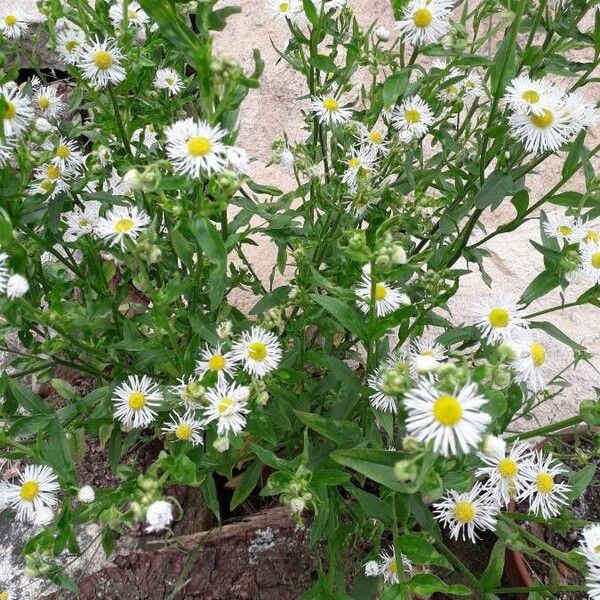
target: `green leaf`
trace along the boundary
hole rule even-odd
[[[316,414],[295,410],[294,412],[300,421],[324,437],[331,440],[341,447],[354,446],[362,439],[362,431],[357,424],[347,421],[341,421],[321,416]]]
[[[587,349],[573,340],[554,325],[552,323],[544,321],[530,321],[529,325],[533,328],[540,329],[549,335],[562,342],[573,349],[580,351]]]
[[[212,473],[207,475],[200,487],[204,500],[209,509],[213,512],[219,523],[221,523],[220,507],[219,504],[217,492]]]
[[[398,537],[398,545],[403,554],[407,556],[414,563],[423,565],[431,563],[432,559],[437,555],[437,553],[431,543],[425,539],[425,534],[421,533],[408,533]]]
[[[504,570],[504,566],[506,550],[506,542],[502,539],[498,539],[493,548],[486,568],[482,574],[480,580],[483,590],[490,590],[501,587],[501,581]]]
[[[493,96],[497,98],[501,97],[508,82],[514,76],[516,69],[515,61],[516,55],[516,44],[512,43],[510,36],[506,36],[501,43],[497,52],[491,64],[490,70],[491,72],[491,88],[493,92]],[[506,62],[506,67],[503,72],[504,65]]]
[[[406,90],[409,78],[410,70],[402,70],[395,73],[386,80],[383,85],[383,98],[384,106],[388,107],[395,104],[399,97],[401,97]]]
[[[271,451],[257,444],[251,444],[251,449],[261,462],[275,469],[286,472],[291,472],[292,468],[286,461],[280,458]]]
[[[226,264],[227,254],[222,238],[219,233],[211,222],[206,218],[197,218],[193,225],[193,232],[200,246],[211,262],[220,265]]]
[[[309,61],[312,65],[321,71],[325,73],[333,73],[337,71],[336,66],[333,60],[329,56],[318,54],[318,55],[311,57]]]
[[[586,488],[590,485],[594,478],[596,473],[596,464],[592,463],[587,465],[580,470],[570,475],[569,482],[572,488],[568,495],[571,501],[579,498]]]
[[[311,294],[311,298],[333,316],[343,327],[351,332],[361,339],[365,341],[368,337],[368,330],[365,317],[352,307],[334,297]]]
[[[230,16],[241,12],[241,7],[237,6],[227,6],[220,9],[211,11],[208,17],[208,26],[210,30],[219,31],[223,31],[226,25],[226,19]]]
[[[361,489],[352,485],[348,485],[347,488],[356,499],[364,512],[366,517],[378,520],[386,527],[390,526],[393,522],[393,514],[391,505],[375,495]]]
[[[18,382],[7,376],[4,376],[6,382],[8,394],[14,398],[24,409],[32,415],[44,415],[53,414],[54,412],[51,407],[29,389]]]
[[[556,274],[549,271],[543,271],[534,278],[523,293],[519,300],[519,303],[527,305],[539,298],[545,295],[555,288],[560,284],[560,277]]]
[[[193,254],[194,256],[194,247],[179,230],[173,229],[170,233],[170,237],[171,243],[178,257],[185,266],[189,269],[193,269],[194,265]]]
[[[238,506],[245,501],[255,488],[260,478],[263,468],[262,464],[259,460],[255,460],[246,470],[240,479],[239,483],[232,496],[230,504],[230,510],[234,510]]]
[[[420,596],[428,596],[437,592],[444,594],[467,596],[472,595],[472,591],[467,587],[459,584],[451,585],[447,585],[440,579],[434,575],[427,573],[421,573],[412,577],[408,584],[409,588],[416,594]]]
[[[475,198],[475,203],[476,207],[482,210],[490,206],[492,211],[498,207],[504,197],[512,194],[514,190],[514,186],[513,181],[510,175],[498,171],[494,171],[487,177],[482,186],[477,192]]]
[[[562,175],[565,180],[569,179],[578,169],[580,164],[582,155],[585,153],[584,138],[585,140],[586,131],[584,128],[577,136],[570,146],[571,146],[562,168]]]

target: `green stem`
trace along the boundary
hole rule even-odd
[[[548,313],[567,308],[578,306],[581,304],[577,301],[566,303],[561,305],[557,305],[549,308],[525,315],[523,318],[527,319],[531,319]]]
[[[575,416],[544,426],[535,429],[527,432],[513,435],[507,438],[506,441],[510,443],[516,440],[523,440],[541,436],[545,436],[556,431],[576,426],[582,422],[581,416],[575,414]]]
[[[460,572],[471,585],[474,590],[481,591],[481,585],[477,577],[471,573],[469,569],[464,565],[456,555],[441,542],[436,541],[434,544],[437,550],[453,565],[456,570]]]
[[[128,137],[126,133],[116,97],[113,86],[109,85],[107,89],[112,102],[117,124],[119,131],[120,136],[124,147],[129,155],[133,156],[131,148]]]
[[[588,588],[583,585],[545,585],[541,586],[521,587],[500,588],[491,590],[490,594],[507,594],[526,593],[528,594],[536,592],[586,592]]]

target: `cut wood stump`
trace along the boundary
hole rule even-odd
[[[206,531],[172,539],[171,545],[155,550],[147,550],[114,557],[109,565],[83,577],[79,585],[79,595],[69,594],[62,590],[44,597],[44,600],[96,600],[100,598],[118,598],[128,600],[295,600],[309,587],[315,578],[317,552],[309,548],[306,529],[297,527],[287,508],[277,507],[251,516],[243,521],[224,526],[221,530]]]

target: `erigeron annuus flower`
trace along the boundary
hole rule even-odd
[[[487,339],[488,343],[493,344],[505,341],[512,341],[522,333],[528,326],[527,322],[521,315],[521,308],[517,301],[512,297],[502,294],[496,294],[491,297],[482,301],[475,307],[474,314],[474,321],[483,336]]]
[[[476,531],[495,530],[499,508],[491,496],[485,493],[481,483],[477,482],[469,492],[460,494],[454,490],[449,490],[442,500],[434,505],[434,517],[450,530],[450,538],[458,540],[460,535],[461,540],[470,539],[474,544],[478,538]]]
[[[384,317],[392,313],[403,305],[410,304],[410,301],[407,302],[407,296],[389,284],[383,281],[376,281],[374,297],[375,301],[375,312],[378,317]],[[370,310],[372,287],[372,281],[369,268],[363,269],[361,281],[355,290],[355,294],[362,300],[356,302],[363,313],[368,314]]]
[[[145,211],[134,206],[120,206],[116,205],[107,211],[104,217],[99,218],[96,227],[96,234],[100,237],[108,241],[110,246],[120,244],[121,249],[125,250],[126,239],[130,239],[135,242],[140,234],[147,229],[151,220]]]
[[[582,532],[582,536],[580,540],[579,552],[584,555],[589,562],[596,565],[600,569],[600,523],[595,523],[584,528]]]
[[[528,152],[537,153],[558,150],[573,134],[571,118],[565,114],[563,103],[559,100],[554,102],[548,102],[546,106],[539,114],[514,112],[509,118],[509,123],[511,135],[520,141]]]
[[[535,393],[543,390],[546,384],[545,372],[547,367],[546,362],[546,350],[542,343],[527,335],[520,340],[520,355],[513,364],[516,374],[515,378],[517,382],[525,384],[531,391]]]
[[[288,18],[293,24],[297,24],[305,19],[305,16],[301,0],[267,0],[266,5],[266,9],[269,14],[280,19],[285,22]]]
[[[99,211],[101,204],[97,201],[88,201],[83,203],[83,207],[79,206],[75,206],[72,210],[65,213],[61,217],[67,228],[64,234],[64,241],[69,242],[77,240],[83,235],[87,235],[95,233],[95,229],[99,219]]]
[[[261,378],[276,369],[280,364],[282,357],[282,350],[281,345],[276,335],[257,326],[253,326],[250,331],[244,331],[241,335],[241,339],[234,344],[231,351],[231,356],[236,362],[240,362],[243,369],[253,377]]]
[[[592,285],[596,285],[600,284],[600,243],[596,242],[594,243],[581,243],[579,249],[581,262],[580,271]]]
[[[333,126],[345,123],[352,118],[353,110],[343,105],[342,101],[332,96],[328,96],[318,97],[314,96],[311,100],[309,107],[310,112],[317,117],[322,124]]]
[[[0,507],[5,506],[11,508],[16,511],[16,517],[18,521],[32,522],[38,510],[43,507],[53,508],[57,503],[57,493],[60,487],[56,476],[50,467],[43,465],[28,465],[17,475],[18,483],[6,483],[0,487]]]
[[[85,42],[85,33],[79,27],[70,26],[58,32],[56,39],[56,50],[59,55],[66,64],[76,64],[79,58],[79,54]]]
[[[115,417],[124,425],[129,428],[141,428],[146,427],[153,422],[157,415],[156,410],[162,402],[163,396],[158,386],[147,375],[141,376],[133,375],[114,389],[113,400],[115,407]]]
[[[425,444],[432,443],[434,452],[447,456],[462,453],[466,454],[479,445],[487,427],[491,422],[491,416],[480,409],[487,403],[487,399],[479,394],[476,384],[470,383],[450,393],[436,389],[433,379],[422,379],[417,386],[407,393],[404,398],[404,406],[408,415],[405,422],[407,433]]]
[[[85,161],[85,157],[74,140],[68,140],[62,137],[57,142],[53,142],[46,140],[42,146],[46,150],[51,151],[53,155],[51,162],[61,168],[61,170],[71,173],[75,171],[79,171],[84,165]]]
[[[346,170],[342,177],[342,182],[346,184],[352,189],[356,189],[358,179],[364,176],[373,170],[375,166],[376,154],[374,150],[368,146],[362,146],[358,148],[351,148],[350,154],[346,157]]]
[[[417,46],[434,43],[444,36],[450,29],[449,21],[452,2],[444,0],[411,0],[405,8],[402,19],[396,22],[396,27],[410,44]]]
[[[250,162],[250,158],[247,152],[244,148],[233,146],[228,146],[226,149],[226,156],[229,168],[233,170],[240,177],[247,174]]]
[[[55,518],[55,514],[53,509],[47,506],[41,506],[36,512],[33,521],[33,525],[40,527],[45,527],[49,525],[53,522]]]
[[[168,91],[169,96],[177,95],[181,90],[183,86],[182,80],[179,74],[173,68],[165,68],[157,70],[153,83],[153,84],[156,89],[164,89]]]
[[[179,397],[180,400],[185,404],[197,403],[201,401],[204,396],[206,390],[197,376],[193,375],[188,377],[182,377],[178,379],[178,385],[172,386],[170,388],[171,393]]]
[[[380,553],[379,574],[383,576],[385,583],[390,585],[399,583],[400,580],[399,575],[399,565],[395,554],[395,550],[392,546],[388,551],[382,550]],[[412,573],[413,569],[412,562],[405,556],[401,553],[400,558],[400,562],[404,573]]]
[[[7,263],[8,259],[8,255],[5,253],[0,253],[0,293],[5,293],[8,280],[10,275]]]
[[[115,85],[125,80],[126,76],[126,72],[121,63],[123,59],[123,55],[113,38],[109,37],[102,41],[97,38],[93,41],[84,45],[80,51],[77,63],[83,73],[84,78],[99,87],[105,87],[109,84]]]
[[[569,241],[573,243],[583,243],[600,244],[600,222],[589,220],[584,221],[578,219],[574,225],[572,234]]]
[[[26,31],[31,19],[29,14],[15,2],[5,2],[5,5],[0,8],[0,31],[5,38],[13,40],[20,38]]]
[[[458,98],[463,87],[464,75],[460,70],[452,66],[444,75],[442,82],[440,84],[441,89],[436,96],[443,101],[452,102]],[[447,68],[445,64],[438,63],[438,67],[446,70]]]
[[[370,404],[377,410],[387,412],[396,413],[397,409],[398,395],[401,391],[404,383],[406,379],[404,375],[409,371],[409,365],[403,352],[398,352],[394,353],[390,353],[384,362],[367,379],[367,386],[376,391],[369,396]]]
[[[140,146],[149,150],[153,150],[158,144],[158,135],[153,125],[149,124],[141,128],[136,129],[132,134],[130,140],[132,147],[132,154],[137,157],[140,150]]]
[[[598,109],[592,104],[588,103],[580,93],[576,92],[572,92],[564,95],[563,100],[563,107],[562,116],[568,119],[568,123],[571,131],[571,138],[575,136],[582,130],[597,125],[600,115]]]
[[[437,370],[441,363],[447,359],[445,352],[445,347],[439,343],[424,337],[419,337],[412,341],[409,348],[409,354],[411,369],[419,374],[427,373]]]
[[[6,105],[3,117],[4,132],[7,137],[14,136],[19,136],[29,125],[33,119],[34,115],[34,110],[29,99],[26,95],[19,91],[18,87],[14,85],[5,85],[0,88],[0,93],[6,101]]]
[[[544,78],[533,80],[527,75],[520,75],[511,81],[507,87],[504,99],[513,111],[523,114],[543,115],[545,110],[554,107],[560,101],[562,93],[554,87],[554,85]]]
[[[375,127],[371,129],[368,128],[362,124],[359,124],[358,134],[362,146],[365,146],[371,149],[377,154],[384,156],[389,153],[388,142],[386,139],[386,132],[383,128]]]
[[[380,572],[380,568],[378,562],[374,560],[369,560],[364,565],[364,572],[365,576],[370,577],[374,577],[379,576]]]
[[[417,95],[403,100],[400,106],[396,107],[392,114],[392,124],[399,132],[410,134],[411,138],[419,138],[426,134],[428,128],[433,122],[433,113],[426,102]]]
[[[522,491],[524,483],[523,467],[529,460],[531,456],[531,448],[524,442],[516,442],[509,448],[508,455],[504,452],[495,454],[479,453],[479,457],[487,466],[477,469],[475,476],[487,478],[488,492],[495,498],[498,504],[508,506],[511,500],[517,498]]]
[[[124,25],[127,27],[144,27],[150,20],[147,14],[141,7],[139,3],[135,0],[128,2],[126,9],[122,0],[118,1],[109,8],[109,17],[112,23],[115,28],[120,28]]]
[[[600,600],[600,566],[596,563],[588,563],[588,571],[586,577],[586,581],[587,591],[588,597],[592,600]]]
[[[77,493],[77,499],[81,502],[85,504],[90,504],[95,501],[95,497],[96,497],[94,489],[90,485],[85,485],[80,488]]]
[[[0,168],[6,165],[14,155],[14,150],[16,143],[15,138],[6,137],[4,141],[0,139]]]
[[[166,153],[176,172],[198,179],[203,174],[209,175],[214,172],[221,172],[227,167],[226,147],[221,140],[228,134],[219,125],[213,126],[203,121],[195,121],[191,118],[175,122],[165,129],[166,142]]]
[[[567,505],[569,500],[567,495],[572,488],[564,482],[558,482],[557,479],[567,472],[566,468],[554,459],[550,452],[546,457],[541,451],[537,451],[523,468],[524,482],[524,487],[518,501],[529,501],[529,512],[539,515],[546,519],[558,516],[563,506]]]
[[[172,504],[163,500],[159,500],[152,503],[148,508],[146,512],[146,521],[148,525],[146,529],[147,533],[159,532],[163,531],[169,527],[174,520]]]
[[[7,298],[12,299],[19,298],[23,296],[29,289],[29,284],[26,278],[19,274],[14,274],[9,277],[6,283],[6,294]]]
[[[345,7],[347,3],[347,0],[311,0],[319,12],[322,6],[325,12],[339,9]]]
[[[41,116],[47,119],[54,119],[60,116],[64,110],[66,105],[53,86],[43,86],[36,89],[34,93],[33,100],[34,106]]]
[[[547,214],[547,219],[543,225],[544,231],[547,235],[560,241],[570,241],[574,233],[575,220],[574,217],[563,214],[555,213]]]
[[[162,429],[162,433],[174,435],[177,440],[181,441],[190,442],[194,447],[203,443],[202,433],[203,431],[203,422],[196,418],[192,410],[189,409],[182,415],[175,411],[171,415],[171,421],[167,422]]]
[[[464,92],[466,98],[476,98],[480,97],[483,93],[483,79],[481,75],[478,71],[474,69],[465,75],[462,85]]]
[[[69,187],[66,179],[70,176],[71,172],[67,169],[62,168],[58,165],[53,163],[48,163],[35,169],[34,174],[36,179],[28,189],[31,194],[38,195],[47,195],[49,199],[54,197],[61,192],[66,191]]]
[[[215,387],[208,390],[206,394],[206,399],[209,405],[205,407],[204,423],[207,424],[217,420],[217,432],[219,436],[224,436],[231,432],[235,435],[239,434],[243,430],[246,425],[246,414],[250,411],[247,407],[247,403],[249,395],[249,389],[244,386],[238,386],[234,383],[230,385],[223,383],[218,383]]]
[[[206,373],[210,372],[215,374],[219,381],[223,381],[228,377],[233,377],[237,367],[238,359],[234,357],[232,352],[224,352],[221,344],[218,344],[213,350],[208,344],[200,350],[200,357],[196,363],[196,372],[199,378],[203,378]]]

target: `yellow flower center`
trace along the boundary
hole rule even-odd
[[[591,258],[591,262],[592,266],[596,269],[600,269],[600,251],[597,251],[592,254]]]
[[[352,169],[357,169],[360,167],[361,163],[359,158],[355,157],[352,157],[348,162],[348,167]]]
[[[174,79],[172,78],[168,77],[164,79],[166,80],[164,81],[168,84],[166,85],[172,86],[174,83]]]
[[[526,101],[527,103],[531,104],[535,104],[539,102],[540,100],[540,96],[538,92],[534,90],[527,90],[522,93],[522,99]]]
[[[68,158],[71,154],[71,150],[66,146],[60,144],[57,148],[56,152],[56,156],[62,159]]]
[[[475,506],[472,502],[466,501],[460,501],[456,503],[453,509],[453,513],[455,518],[459,523],[466,524],[472,522],[476,517],[477,511]]]
[[[572,230],[569,226],[563,225],[558,227],[557,228],[557,233],[558,233],[562,236],[566,237],[572,234]]]
[[[83,217],[80,219],[79,219],[78,223],[80,227],[87,227],[91,225],[91,223],[90,219]]]
[[[228,397],[224,397],[219,403],[217,407],[217,410],[219,414],[223,414],[232,406],[234,402],[233,399],[232,399]]]
[[[498,472],[503,479],[513,479],[517,476],[518,472],[518,465],[513,459],[509,458],[503,458],[499,460],[497,467]]]
[[[123,218],[115,221],[114,228],[115,232],[120,233],[126,233],[132,230],[134,226],[134,220],[127,218]]]
[[[11,27],[17,24],[17,17],[14,15],[10,14],[5,16],[5,24],[7,27]]]
[[[541,115],[530,115],[530,120],[533,125],[538,128],[543,129],[550,127],[554,121],[554,116],[550,110],[544,109]]]
[[[50,107],[50,101],[48,97],[47,96],[43,96],[38,99],[38,105],[40,109],[45,110]]]
[[[457,95],[459,90],[458,89],[455,85],[451,85],[446,88],[446,92],[450,95]]]
[[[549,474],[544,472],[540,472],[536,478],[536,486],[538,491],[543,494],[548,494],[552,492],[554,488],[554,481],[553,477]]]
[[[405,111],[404,116],[405,121],[410,124],[416,124],[420,122],[421,120],[421,116],[418,110],[413,109],[409,109]]]
[[[47,193],[51,192],[54,188],[54,183],[51,181],[46,179],[40,183],[40,187]]]
[[[388,569],[393,575],[397,575],[398,571],[398,565],[396,560],[394,559],[392,560],[391,560],[389,564]]]
[[[416,27],[420,28],[424,28],[430,25],[432,21],[433,17],[432,13],[429,9],[425,8],[420,8],[415,11],[413,17],[413,21]]]
[[[488,320],[490,324],[494,328],[503,328],[507,327],[510,321],[510,316],[507,310],[502,308],[493,308],[490,312],[488,316]]]
[[[216,371],[222,370],[225,366],[225,358],[221,355],[212,355],[208,361],[209,370]]]
[[[0,600],[9,600],[9,593],[6,591],[2,591],[0,594]]]
[[[180,423],[175,430],[175,434],[178,439],[183,440],[189,440],[192,436],[192,428],[189,424],[185,423]]]
[[[381,301],[385,300],[388,294],[388,291],[384,284],[378,283],[377,283],[375,287],[375,298],[377,301]]]
[[[473,81],[467,79],[465,82],[464,87],[465,85],[465,89],[470,89],[468,90],[474,89],[475,85]]]
[[[546,360],[545,349],[540,343],[535,342],[530,345],[530,352],[533,363],[536,367],[540,367],[544,364]]]
[[[453,396],[448,395],[444,395],[437,398],[433,405],[433,415],[435,420],[439,423],[446,426],[454,426],[462,419],[463,409],[458,399]]]
[[[130,395],[128,399],[128,405],[131,410],[137,411],[143,408],[146,404],[146,400],[145,396],[142,392],[138,391],[133,391]]]
[[[593,550],[595,553],[599,553],[600,555],[600,545],[596,545],[598,546],[595,546]],[[0,599],[1,600],[1,597]]]
[[[20,489],[20,496],[23,501],[28,502],[32,502],[38,497],[40,489],[39,482],[32,480],[24,482]]]
[[[59,178],[61,173],[60,169],[58,166],[54,165],[49,165],[46,169],[46,174],[49,180],[55,180]]]
[[[193,156],[204,156],[210,153],[212,148],[212,143],[208,138],[200,136],[195,136],[188,139],[187,146],[189,154]]]
[[[16,115],[17,114],[16,107],[14,103],[10,101],[7,101],[7,104],[4,116],[5,119],[13,119]]]
[[[262,362],[266,358],[268,351],[267,346],[263,343],[258,341],[254,341],[249,344],[247,352],[249,358],[255,361]]]
[[[323,106],[327,111],[334,112],[338,110],[338,101],[333,98],[327,98],[323,100]]]
[[[93,61],[97,68],[101,70],[107,70],[111,68],[114,61],[112,55],[108,51],[102,50],[97,50],[93,55]]]
[[[381,144],[383,140],[383,137],[380,132],[374,131],[369,134],[369,136],[371,141],[375,144]]]
[[[284,2],[279,5],[279,10],[281,13],[285,13],[289,12],[290,8],[290,4],[288,2]]]
[[[597,231],[590,229],[586,234],[584,237],[584,241],[596,243],[600,242],[600,235]]]
[[[130,20],[134,20],[138,18],[138,15],[136,11],[131,10],[129,11],[128,12],[128,17]]]
[[[72,52],[76,50],[79,46],[79,43],[75,40],[70,40],[65,43],[65,48],[68,52]]]

